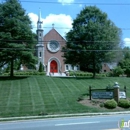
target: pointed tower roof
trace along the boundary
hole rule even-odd
[[[41,17],[41,9],[39,7],[39,11],[38,22],[42,22]]]
[[[41,31],[43,22],[41,16],[41,11],[39,7],[39,12],[37,24],[37,29],[40,29]]]

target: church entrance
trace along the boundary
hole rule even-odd
[[[50,64],[50,72],[53,73],[57,73],[58,71],[58,66],[56,61],[54,60],[52,60]]]

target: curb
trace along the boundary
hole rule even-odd
[[[51,115],[36,116],[31,116],[17,117],[12,117],[4,118],[0,118],[0,121],[9,121],[22,120],[37,119],[42,119],[53,118],[68,117],[83,116],[95,116],[106,115],[110,115],[125,114],[130,114],[130,111],[124,111],[122,112],[110,112],[96,113],[84,113],[70,114],[65,114]]]

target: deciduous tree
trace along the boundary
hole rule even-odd
[[[26,12],[22,7],[19,1],[17,0],[6,0],[2,3],[0,3],[0,67],[1,67],[10,62],[11,64],[10,76],[13,76],[13,69],[14,61],[19,59],[19,60],[22,64],[34,66],[34,65],[36,62],[36,57],[34,57],[34,45],[35,47],[34,40],[35,34],[32,33],[31,28],[31,22]]]
[[[63,48],[65,60],[65,63],[70,63],[74,65],[79,64],[81,69],[85,70],[89,70],[93,71],[93,77],[95,77],[95,73],[100,69],[101,65],[101,63],[112,59],[117,55],[113,55],[114,51],[112,51],[118,49],[121,41],[121,30],[108,18],[107,14],[103,12],[98,8],[95,6],[87,6],[77,15],[76,19],[74,19],[72,28],[66,35],[67,45]]]

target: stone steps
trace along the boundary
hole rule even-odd
[[[64,73],[48,73],[47,76],[51,76],[58,77],[66,77],[66,74]]]

